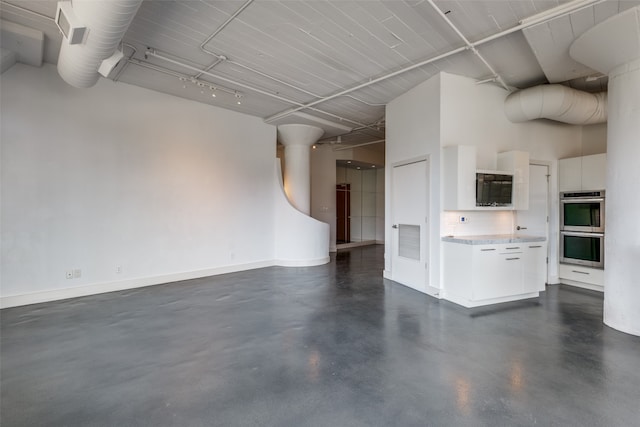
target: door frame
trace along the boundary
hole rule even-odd
[[[548,285],[550,282],[550,263],[552,259],[551,255],[552,251],[552,245],[551,236],[553,235],[553,231],[551,218],[552,202],[551,196],[552,188],[551,182],[552,172],[552,162],[540,160],[530,159],[529,165],[542,166],[547,167],[547,228],[546,232],[547,244],[546,282]],[[554,240],[553,246],[557,251],[558,242]]]
[[[424,261],[426,264],[425,280],[423,284],[423,292],[429,294],[431,288],[432,262],[431,227],[431,198],[432,188],[431,184],[432,176],[432,169],[431,154],[407,158],[390,164],[389,174],[389,195],[385,194],[385,198],[389,203],[389,221],[387,222],[389,229],[389,243],[390,249],[389,254],[390,272],[385,271],[385,277],[394,281],[394,270],[396,266],[393,265],[394,254],[396,250],[396,235],[397,231],[392,228],[395,221],[395,207],[393,203],[394,196],[394,174],[395,168],[425,161],[426,173],[424,178],[426,182],[425,206],[424,207],[425,219],[422,223],[421,232],[421,240],[423,244],[421,251],[424,247]]]

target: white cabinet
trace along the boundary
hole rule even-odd
[[[498,169],[513,173],[513,197],[512,202],[514,210],[527,210],[529,207],[529,153],[522,151],[510,151],[498,154],[497,165]]]
[[[593,290],[604,291],[604,270],[568,264],[559,264],[559,277],[561,283]]]
[[[520,245],[485,245],[474,247],[472,253],[473,260],[472,297],[473,301],[480,301],[522,294],[523,264],[523,253]]]
[[[528,210],[529,198],[529,153],[521,151],[511,151],[497,154],[497,164],[498,170],[507,173],[513,174],[513,188],[512,205],[507,207],[476,207],[476,179],[477,163],[476,159],[477,151],[475,146],[458,145],[443,147],[442,153],[443,185],[443,210]]]
[[[442,153],[442,166],[444,174],[443,184],[443,206],[444,210],[472,210],[476,209],[475,203],[476,167],[476,146],[467,146],[459,145],[444,147]]]
[[[597,154],[588,156],[569,158],[560,160],[558,165],[559,187],[560,191],[602,190],[606,189],[606,154]]]
[[[602,190],[606,189],[606,154],[599,154],[582,157],[582,170],[581,174],[582,184],[582,190]]]
[[[547,270],[546,266],[547,262],[547,246],[546,242],[534,242],[530,243],[526,243],[524,253],[524,275],[523,284],[524,292],[544,291],[547,279],[546,274]]]
[[[443,246],[443,262],[444,298],[455,303],[468,307],[473,307],[528,298],[537,297],[540,290],[544,290],[546,279],[546,242],[510,243],[476,245],[450,242],[444,241]]]

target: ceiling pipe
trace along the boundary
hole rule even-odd
[[[98,70],[104,60],[111,57],[116,50],[143,0],[98,1],[92,0],[73,0],[72,9],[77,19],[88,29],[88,34],[82,43],[70,44],[63,36],[57,67],[59,74],[68,84],[80,88],[89,88],[96,84],[100,76]]]
[[[377,140],[369,142],[345,146],[338,147],[334,147],[332,151],[339,151],[351,149],[355,148],[360,147],[377,144],[382,143],[386,141],[386,139],[379,139],[381,140]]]
[[[429,4],[436,12],[441,18],[458,36],[465,44],[469,50],[471,50],[490,72],[495,79],[505,90],[510,91],[510,87],[505,83],[503,79],[495,70],[489,63],[479,52],[476,48],[441,10],[434,2],[433,0],[426,0]]]
[[[238,9],[222,24],[199,45],[200,50],[216,58],[214,62],[205,68],[204,71],[209,71],[220,63],[224,61],[269,79],[277,83],[291,88],[295,90],[317,98],[322,98],[323,96],[304,89],[265,73],[261,71],[232,60],[225,56],[207,49],[206,45],[234,20],[242,12],[256,0],[248,0]],[[368,106],[377,107],[382,107],[387,104],[381,103],[370,103],[354,96],[350,95],[344,95]],[[201,72],[194,77],[198,78],[203,74]]]
[[[301,106],[306,104],[304,104],[270,92],[265,90],[261,89],[215,74],[181,62],[158,53],[155,49],[150,48],[145,52],[145,56],[151,56],[196,72],[202,72],[202,74],[209,76],[246,89],[281,101],[290,104]],[[375,126],[363,123],[314,108],[308,108],[311,110],[337,119],[342,121],[346,121],[364,127],[369,127],[374,128]]]
[[[581,91],[557,84],[537,86],[512,93],[506,98],[504,107],[506,116],[511,122],[518,123],[542,118],[577,125],[585,125],[607,122],[607,93],[603,92],[594,94]]]
[[[265,122],[269,122],[283,118],[309,106],[313,106],[367,87],[373,84],[380,82],[423,66],[451,56],[468,49],[468,47],[464,46],[427,59],[390,73],[343,90],[331,95],[307,104],[303,107],[298,107],[287,110],[265,118]],[[517,25],[507,29],[486,37],[475,42],[471,42],[471,46],[476,47],[524,29],[571,13],[602,2],[606,0],[580,0],[572,2],[567,8],[528,22],[522,21]]]

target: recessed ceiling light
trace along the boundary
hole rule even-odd
[[[348,165],[349,164],[353,163],[351,161],[347,161]]]

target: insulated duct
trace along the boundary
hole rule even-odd
[[[68,84],[80,88],[87,88],[93,86],[98,81],[99,75],[98,70],[104,60],[112,57],[141,4],[143,0],[118,0],[106,1],[84,0],[74,0],[72,4],[73,12],[78,21],[87,27],[88,33],[82,43],[71,45],[64,36],[62,43],[57,67],[60,75]]]
[[[512,122],[523,122],[543,118],[570,124],[583,125],[607,122],[607,92],[602,92],[593,94],[581,91],[557,84],[537,86],[512,93],[505,99],[505,112],[508,119]]]

